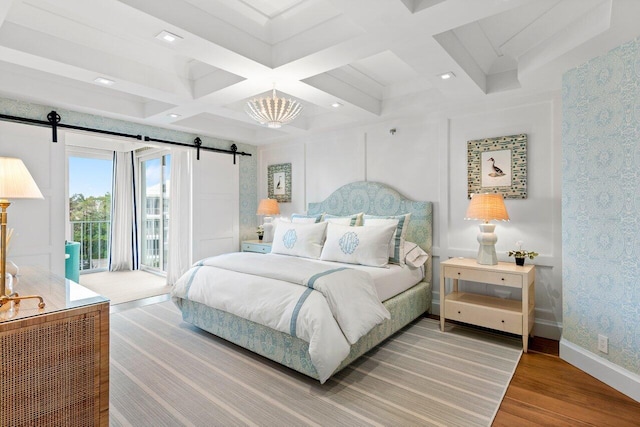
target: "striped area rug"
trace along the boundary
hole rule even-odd
[[[520,340],[458,326],[449,326],[447,333],[440,333],[436,320],[420,318],[323,384],[182,322],[179,311],[171,301],[116,313],[111,318],[110,426],[227,426],[246,425],[269,426],[389,426],[487,426],[491,424],[522,353]]]

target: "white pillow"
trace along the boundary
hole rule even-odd
[[[411,267],[421,267],[429,258],[429,254],[427,253],[415,243],[406,241],[404,244],[405,258],[405,263]]]
[[[388,263],[388,251],[389,243],[393,234],[396,229],[396,224],[380,226],[360,227],[354,227],[332,223],[328,223],[327,232],[327,237],[320,258],[321,260],[334,261],[380,267],[385,267]]]
[[[334,223],[343,225],[358,226],[362,225],[363,213],[356,214],[345,216],[340,216],[325,214],[323,220],[326,222]]]
[[[397,264],[404,265],[405,254],[404,251],[404,243],[408,225],[410,220],[410,213],[407,214],[394,216],[382,216],[364,215],[364,219],[363,226],[369,226],[371,225],[376,226],[393,224],[397,227],[389,246],[389,262]]]
[[[319,258],[322,250],[322,244],[324,240],[327,224],[323,222],[310,224],[306,223],[289,223],[278,220],[274,233],[274,238],[272,244],[271,253],[282,254],[316,259]]]
[[[294,223],[317,223],[321,222],[324,214],[311,215],[301,214],[300,214],[295,213],[291,215],[291,222]]]

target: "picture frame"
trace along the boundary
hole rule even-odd
[[[268,175],[267,179],[268,185],[268,198],[275,199],[280,203],[286,203],[291,202],[291,163],[287,163],[283,164],[269,165],[267,173]]]
[[[528,138],[526,134],[513,135],[467,141],[468,173],[468,198],[470,199],[472,194],[479,193],[501,193],[505,199],[527,199],[527,146]]]

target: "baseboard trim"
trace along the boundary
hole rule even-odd
[[[579,346],[568,341],[563,338],[560,342],[559,350],[560,358],[633,399],[640,402],[640,375],[635,374],[609,361],[594,354]]]
[[[534,327],[533,332],[534,336],[537,336],[558,341],[560,341],[562,334],[562,324],[559,322],[552,322],[547,320],[536,318],[534,321]]]

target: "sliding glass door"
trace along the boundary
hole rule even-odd
[[[139,160],[141,181],[141,204],[140,208],[141,214],[141,266],[146,269],[166,272],[168,256],[168,234],[170,169],[171,155],[163,153],[141,156]]]

